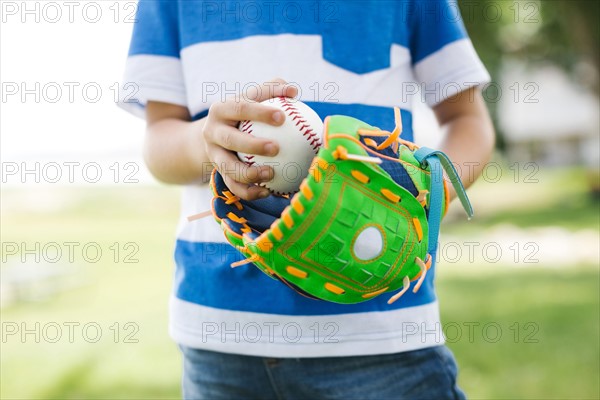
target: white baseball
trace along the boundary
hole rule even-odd
[[[277,97],[260,103],[282,109],[286,115],[285,122],[279,127],[256,121],[242,121],[239,127],[240,131],[257,137],[270,139],[279,143],[279,153],[273,157],[238,153],[238,157],[248,165],[267,165],[272,167],[274,171],[274,179],[261,184],[276,194],[291,194],[297,192],[302,181],[307,176],[312,161],[322,143],[323,123],[314,110],[298,100],[282,97]]]

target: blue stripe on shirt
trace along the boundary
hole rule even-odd
[[[136,18],[129,50],[129,56],[144,54],[175,57],[179,58],[180,46],[179,38],[178,1],[172,0],[140,0],[138,3]]]
[[[433,287],[434,267],[429,271],[421,288],[416,295],[410,290],[398,301],[391,305],[386,304],[391,294],[386,294],[362,303],[350,305],[344,305],[306,298],[298,294],[284,284],[267,276],[252,264],[235,268],[230,267],[231,263],[242,259],[241,254],[230,245],[223,243],[201,243],[177,240],[175,254],[176,265],[175,282],[175,295],[185,301],[215,308],[238,311],[290,315],[319,315],[342,314],[378,311],[387,311],[431,303],[436,299]]]
[[[299,2],[295,0],[242,2],[238,0],[221,1],[217,2],[162,0],[141,0],[139,3],[129,55],[148,54],[178,57],[183,48],[200,43],[236,40],[251,36],[289,34],[322,36],[323,58],[333,64],[359,74],[366,73],[390,67],[390,45],[397,44],[410,49],[413,64],[419,61],[450,43],[467,36],[455,0],[402,1],[376,1],[352,0],[320,2]]]
[[[449,44],[453,42],[468,37],[457,4],[455,0],[429,0],[423,1],[415,2],[411,15],[413,26],[410,44],[409,47],[411,54],[412,63],[415,64]]]

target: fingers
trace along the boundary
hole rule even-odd
[[[223,124],[215,125],[213,129],[206,129],[205,136],[207,143],[213,144],[232,151],[256,155],[275,156],[278,152],[279,148],[277,142],[272,141],[265,139],[256,137],[240,131],[233,127]]]
[[[230,101],[215,103],[210,107],[209,115],[220,120],[234,123],[245,120],[260,121],[272,125],[281,125],[285,119],[285,115],[282,110],[256,103],[241,101]]]
[[[251,87],[247,92],[246,96],[250,101],[261,102],[268,99],[281,96],[288,97],[296,97],[298,94],[298,89],[280,78],[276,78],[264,83],[258,87]]]
[[[213,154],[216,166],[223,178],[230,191],[237,196],[245,200],[253,200],[266,197],[270,194],[267,189],[253,184],[255,183],[268,181],[273,178],[273,170],[269,167],[265,167],[249,166],[239,160],[231,153],[215,146],[216,148]]]
[[[211,152],[213,162],[221,174],[241,183],[250,183],[267,182],[273,178],[273,171],[271,167],[267,166],[250,166],[241,161],[232,153],[218,146],[210,146],[207,150]]]
[[[267,189],[253,184],[245,184],[234,180],[227,176],[223,176],[225,183],[233,194],[245,200],[253,200],[268,197],[270,193]]]

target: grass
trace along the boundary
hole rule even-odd
[[[598,198],[591,195],[589,189],[590,184],[585,171],[575,168],[560,170],[540,170],[528,180],[521,177],[516,179],[513,172],[506,174],[498,181],[481,179],[468,191],[475,210],[475,218],[468,223],[464,223],[463,213],[458,202],[454,202],[449,211],[449,217],[445,222],[444,232],[455,233],[473,234],[493,225],[508,224],[523,228],[551,226],[571,230],[592,229],[597,231],[600,227],[600,204]]]
[[[600,292],[598,270],[593,268],[584,268],[573,271],[534,271],[500,272],[491,276],[464,278],[442,277],[438,283],[442,317],[450,347],[454,351],[461,369],[458,382],[472,398],[493,399],[595,399],[599,397],[599,319],[600,311],[598,297]]]
[[[0,397],[4,399],[95,398],[114,399],[179,397],[180,359],[177,348],[167,336],[167,304],[173,272],[172,241],[178,210],[178,189],[139,186],[135,187],[55,188],[28,190],[4,190],[2,202],[2,242],[97,242],[104,252],[97,263],[87,263],[79,254],[73,263],[81,282],[80,286],[40,300],[22,301],[2,309],[1,378]],[[485,270],[485,273],[454,273],[461,265],[441,266],[438,272],[438,289],[447,336],[460,365],[460,384],[471,398],[489,399],[528,398],[599,398],[600,351],[599,346],[599,274],[597,265],[578,266],[572,265],[551,269],[538,265],[528,269],[499,265],[470,266],[469,271]],[[554,225],[574,231],[581,229],[597,229],[598,204],[586,201],[584,180],[574,171],[540,174],[541,183],[533,188],[518,188],[524,207],[504,203],[496,207],[481,198],[491,198],[515,189],[510,181],[475,186],[472,196],[480,217],[468,225],[449,218],[446,230],[469,237],[494,224],[511,223],[521,227]],[[62,337],[55,343],[29,335],[23,341],[18,335],[6,336],[7,323],[32,328],[36,322],[42,327],[55,323],[63,326]],[[120,246],[131,241],[138,246],[135,263],[125,263],[121,252],[116,263],[110,248],[116,241]],[[101,338],[95,343],[85,339],[81,328],[87,323],[95,323],[102,328]],[[10,268],[20,267],[19,255],[14,255],[2,267],[3,275]],[[78,322],[72,342],[65,323]],[[137,342],[127,343],[125,337],[129,332]],[[568,194],[556,190],[559,181]],[[555,210],[561,203],[566,216]],[[533,205],[528,200],[537,196],[540,200]],[[42,263],[35,267],[49,268]]]
[[[173,398],[179,395],[180,362],[176,345],[169,340],[167,333],[167,304],[174,265],[171,260],[172,244],[168,238],[173,237],[178,209],[177,190],[150,187],[125,190],[112,188],[86,189],[61,189],[67,206],[49,212],[23,207],[22,192],[4,192],[2,241],[24,242],[30,246],[37,241],[44,243],[79,242],[77,249],[90,242],[98,243],[104,254],[97,263],[86,263],[79,252],[75,251],[74,264],[83,278],[83,285],[43,301],[22,302],[2,310],[2,323],[16,323],[35,330],[35,323],[40,322],[40,332],[51,323],[60,324],[63,336],[55,344],[29,334],[23,341],[18,335],[3,337],[1,357],[1,398]],[[139,249],[134,257],[138,262],[125,263],[123,250],[114,263],[115,253],[109,249],[116,242],[121,246],[132,241]],[[87,323],[96,323],[102,330],[100,340],[94,343],[85,338],[82,327]],[[68,322],[77,322],[72,343],[68,336]],[[130,339],[138,343],[126,343],[124,337],[138,329]],[[89,328],[88,338],[94,339],[95,330]],[[36,198],[43,198],[43,193],[29,193]],[[28,256],[25,261],[32,263],[36,259]],[[54,338],[54,330],[47,334]],[[49,267],[42,263],[39,268]],[[68,261],[66,255],[60,260]]]

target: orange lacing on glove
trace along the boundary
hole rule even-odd
[[[209,216],[214,213],[210,210],[208,210],[203,212],[189,216],[187,218],[188,221],[191,222],[195,220],[198,220]]]
[[[418,279],[413,289],[413,293],[417,293],[424,281],[428,271],[431,267],[432,258],[429,254],[427,257],[427,262],[425,262],[418,257],[415,257],[415,262],[421,270],[419,274],[414,279]],[[388,304],[392,304],[408,291],[410,284],[410,279],[405,275],[403,282],[403,287],[400,292],[399,292],[393,296],[388,300]]]
[[[324,286],[325,289],[335,294],[340,295],[345,293],[345,290],[342,288],[329,282],[326,282]]]
[[[429,193],[429,191],[425,189],[421,190],[420,190],[416,199],[424,208],[426,206],[426,202],[427,196]]]
[[[364,144],[377,150],[381,150],[391,146],[393,150],[397,155],[399,143],[404,144],[412,150],[418,147],[410,142],[404,140],[400,138],[402,127],[401,113],[399,107],[394,107],[395,123],[395,129],[391,132],[378,129],[368,129],[364,128],[358,129],[357,133],[362,136],[383,137],[387,137],[379,146],[376,141],[369,137],[363,138]],[[348,153],[347,149],[342,146],[338,146],[333,152],[332,154],[335,159],[350,160],[363,162],[380,164],[383,161],[378,157],[374,157],[358,155]]]
[[[238,210],[243,210],[243,207],[240,201],[240,198],[229,191],[223,191],[223,196],[217,196],[224,201],[226,205],[234,204]],[[189,222],[201,219],[214,214],[212,210],[208,210],[203,212],[186,217]],[[227,216],[231,219],[236,222],[243,224],[247,222],[245,219],[238,217],[232,213],[228,213],[234,216],[233,218],[229,215]],[[243,222],[241,222],[237,219],[243,219]],[[247,228],[247,231],[250,231],[250,228]]]
[[[348,153],[348,151],[345,147],[341,146],[337,146],[336,150],[332,152],[333,157],[337,160],[350,160],[369,163],[380,164],[383,162],[380,158],[376,157],[365,156]]]
[[[255,253],[248,258],[231,264],[231,267],[234,268],[243,265],[255,262],[259,262],[269,275],[275,276],[277,275],[274,270],[264,263],[264,260],[259,254]],[[264,233],[257,238],[253,245],[257,246],[260,250],[266,253],[270,252],[274,245]],[[250,250],[246,247],[240,250],[245,254]]]
[[[390,304],[394,303],[397,300],[409,289],[410,285],[410,280],[408,276],[405,276],[403,280],[403,286],[402,290],[390,298],[387,303]]]
[[[366,144],[378,150],[384,149],[391,146],[395,154],[398,150],[398,144],[401,140],[400,137],[402,130],[402,123],[400,110],[398,107],[394,107],[395,127],[393,131],[391,132],[381,130],[363,129],[359,129],[358,132],[361,136],[385,136],[387,137],[381,144],[377,145],[373,139],[368,138],[364,140]]]
[[[244,217],[240,217],[233,213],[234,212],[229,212],[228,214],[227,212],[227,217],[237,223],[246,225],[247,221]]]
[[[234,212],[229,212],[228,214],[227,212],[227,217],[231,220],[242,225],[241,231],[244,233],[248,233],[252,232],[252,230],[247,224],[247,219],[243,217],[240,217],[233,213]]]
[[[299,278],[301,278],[303,279],[308,277],[308,273],[305,271],[292,266],[288,266],[287,265],[286,270],[289,274]]]
[[[400,109],[398,107],[394,107],[395,121],[396,126],[392,132],[376,129],[373,130],[369,129],[359,129],[358,132],[361,136],[388,137],[379,146],[376,141],[368,137],[363,139],[364,143],[368,146],[378,150],[381,150],[391,145],[394,153],[398,153],[398,144],[402,144],[409,148],[412,152],[413,151],[419,148],[415,143],[402,139],[400,136],[402,132],[402,125]]]
[[[417,293],[425,279],[428,269],[427,265],[418,257],[416,257],[415,260],[416,264],[418,265],[421,270],[418,281],[417,282],[413,289],[413,293]]]
[[[363,139],[364,143],[368,146],[375,148],[378,146],[377,142],[373,139],[368,137]]]
[[[230,191],[225,190],[224,189],[223,194],[226,198],[221,197],[224,201],[225,199],[225,204],[229,205],[234,204],[238,210],[242,210],[243,208],[242,204],[240,202],[241,198],[237,196],[230,192]]]
[[[255,261],[259,261],[262,259],[258,254],[254,254],[249,257],[243,260],[231,263],[229,267],[234,268],[244,265],[255,262]]]

